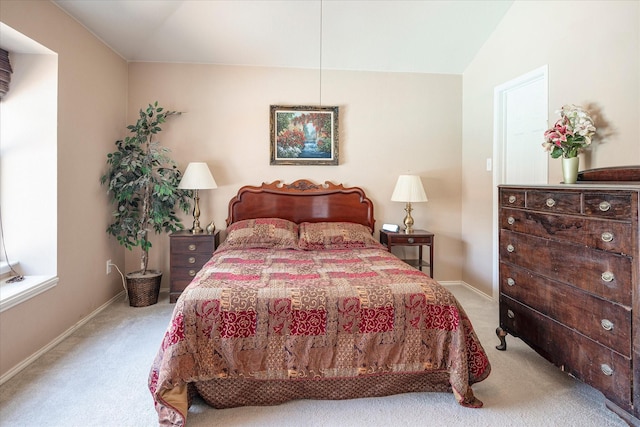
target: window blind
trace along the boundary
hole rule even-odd
[[[5,50],[0,48],[0,99],[2,99],[6,94],[8,92],[11,79],[12,70],[9,58],[9,52]]]

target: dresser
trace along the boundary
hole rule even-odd
[[[215,230],[213,234],[202,233],[194,234],[189,231],[185,230],[172,233],[170,236],[170,303],[176,302],[181,293],[192,280],[196,274],[211,257],[219,243],[219,230]]]
[[[499,326],[496,332],[500,340],[499,350],[507,350],[506,335],[510,334],[521,339],[541,355],[564,371],[601,391],[606,398],[607,407],[633,425],[637,425],[640,414],[640,236],[638,221],[640,182],[603,180],[617,175],[607,175],[604,169],[583,172],[583,180],[574,185],[528,186],[499,186],[499,279],[500,283]]]

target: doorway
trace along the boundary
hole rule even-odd
[[[497,299],[499,294],[498,259],[498,195],[497,186],[503,184],[525,184],[529,185],[548,184],[548,153],[542,149],[543,136],[548,120],[548,66],[546,65],[498,86],[494,90],[494,108],[493,195],[493,297]]]

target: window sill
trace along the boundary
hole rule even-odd
[[[57,276],[25,276],[23,281],[12,283],[6,283],[7,278],[0,281],[0,312],[2,312],[56,286],[59,280]]]

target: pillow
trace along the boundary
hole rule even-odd
[[[298,249],[297,243],[298,239],[298,231],[299,227],[296,223],[280,218],[259,218],[239,221],[232,224],[227,228],[227,237],[221,246],[230,249],[261,248],[286,249]]]
[[[374,239],[369,228],[361,224],[346,222],[322,222],[314,223],[304,222],[300,224],[300,234],[298,242],[298,248],[306,250],[339,249],[362,248],[374,247],[377,248],[384,248],[381,244]]]

